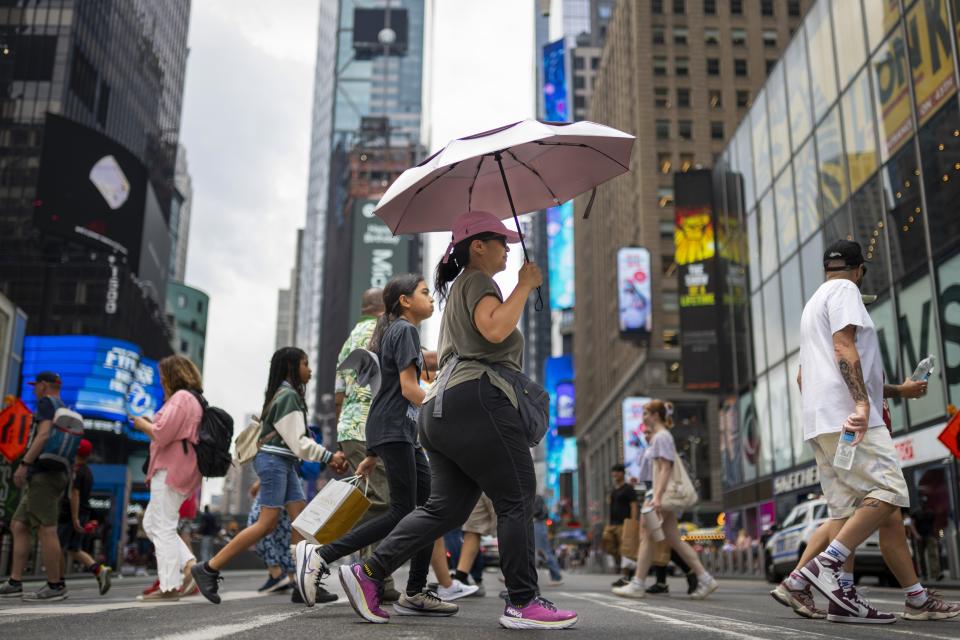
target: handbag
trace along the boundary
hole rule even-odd
[[[695,487],[686,469],[684,462],[678,455],[672,465],[671,474],[661,500],[661,507],[669,511],[680,512],[695,505],[698,500],[698,495]]]
[[[235,441],[235,451],[237,463],[241,465],[248,463],[257,455],[261,446],[276,436],[277,432],[274,430],[262,438],[259,437],[262,428],[262,424],[258,416],[251,416],[251,419],[247,426],[239,433]],[[271,405],[279,393],[279,389],[271,401]]]
[[[623,521],[619,550],[619,555],[630,559],[636,561],[637,557],[640,539],[640,529],[638,520],[632,518],[628,518]]]

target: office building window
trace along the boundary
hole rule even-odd
[[[739,28],[731,29],[731,41],[734,46],[746,46],[747,42],[747,34],[745,29]]]
[[[716,140],[724,140],[724,125],[722,121],[712,121],[710,126],[711,132],[711,139]]]
[[[677,57],[675,60],[675,72],[677,76],[689,76],[689,57]]]
[[[685,0],[673,0],[672,4],[673,8],[673,13],[676,15],[683,15],[685,12]]]
[[[659,223],[659,234],[662,240],[673,240],[675,236],[675,221],[672,219],[662,220]]]
[[[800,0],[787,0],[787,7],[788,15],[792,17],[799,17],[801,14]]]
[[[591,58],[591,69],[596,71],[599,67],[600,61],[600,57],[596,56]]]
[[[578,75],[574,77],[574,89],[585,89],[585,79],[582,75]]]
[[[583,70],[585,67],[584,58],[578,56],[574,56],[573,61],[573,68],[576,70]]]
[[[707,58],[706,64],[707,68],[707,74],[711,76],[720,76],[720,60],[717,58]]]
[[[706,45],[710,46],[714,46],[719,45],[720,39],[720,30],[716,28],[706,28],[704,31],[704,41]]]
[[[737,107],[742,108],[748,108],[750,105],[750,92],[746,90],[736,90],[736,101]]]
[[[680,108],[689,108],[691,105],[690,93],[690,89],[686,88],[677,88],[677,106]]]
[[[685,153],[680,153],[680,171],[684,173],[695,167],[694,158],[693,154]]]
[[[690,141],[693,137],[693,128],[692,121],[688,120],[678,120],[678,135],[680,139]]]
[[[730,13],[733,15],[743,15],[743,5],[742,0],[730,0]]]
[[[765,47],[770,48],[776,48],[778,41],[778,35],[776,29],[768,29],[763,31],[762,36],[763,42]]]
[[[663,0],[651,0],[651,14],[663,14]]]
[[[672,187],[662,186],[658,188],[658,206],[662,208],[673,205],[674,199],[674,192]]]
[[[660,140],[665,140],[670,138],[670,120],[657,120],[655,124],[656,134],[656,138]]]
[[[654,68],[654,75],[659,76],[665,76],[667,73],[667,60],[666,56],[654,56],[653,62]]]
[[[763,16],[774,16],[774,5],[773,0],[760,0],[761,12]]]
[[[709,105],[712,110],[718,110],[722,108],[722,92],[719,90],[709,90]]]
[[[747,59],[735,59],[734,63],[735,73],[737,76],[744,77],[748,75]]]
[[[662,174],[669,174],[672,169],[672,157],[670,153],[658,153],[657,156],[659,169]]]
[[[586,101],[585,96],[580,95],[576,95],[574,98],[574,107],[577,109],[586,109]]]
[[[656,87],[654,90],[654,102],[656,108],[670,108],[669,93],[669,89],[662,87]]]
[[[716,15],[717,7],[716,0],[703,0],[703,11],[705,15]]]
[[[660,26],[653,26],[651,30],[652,36],[652,43],[655,45],[665,44],[665,31],[664,27]]]
[[[673,40],[675,45],[688,45],[688,29],[685,27],[675,27],[673,30]]]

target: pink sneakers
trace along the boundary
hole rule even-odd
[[[356,613],[369,622],[374,623],[389,623],[389,614],[380,608],[383,585],[366,575],[361,564],[355,563],[341,566],[339,570],[340,581],[351,605]]]
[[[563,629],[573,627],[579,619],[575,611],[560,610],[551,602],[541,597],[537,597],[523,607],[518,607],[508,602],[505,607],[504,613],[500,619],[501,626],[510,629]]]

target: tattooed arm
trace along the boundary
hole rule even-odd
[[[855,413],[850,416],[844,426],[847,430],[857,433],[853,444],[858,444],[862,439],[869,424],[869,417],[870,405],[862,370],[860,357],[855,344],[856,326],[849,325],[833,334],[833,338],[835,358],[842,377],[852,398],[856,405]]]

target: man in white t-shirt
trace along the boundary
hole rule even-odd
[[[909,505],[909,495],[892,439],[883,422],[883,372],[876,329],[861,299],[860,288],[866,269],[860,245],[843,239],[829,246],[822,257],[827,279],[805,305],[801,320],[802,415],[805,437],[814,452],[831,520],[831,544],[791,577],[796,586],[806,587],[804,580],[824,594],[830,602],[827,619],[835,622],[890,623],[898,619],[893,614],[876,611],[843,577],[843,565],[853,551],[895,511]],[[855,455],[850,470],[833,467],[833,460],[843,431],[854,434]],[[929,598],[925,590],[917,584],[907,596],[919,607]]]

